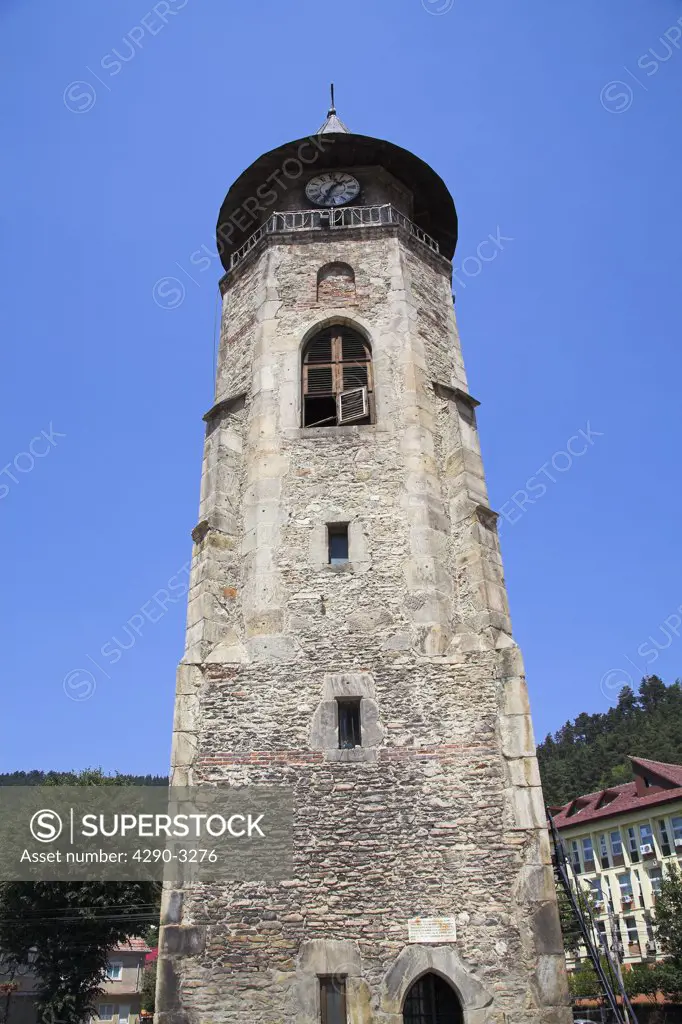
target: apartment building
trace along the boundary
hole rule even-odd
[[[112,951],[107,970],[107,977],[102,986],[102,993],[98,1005],[98,1016],[93,1019],[95,1024],[99,1021],[109,1024],[139,1024],[142,983],[146,957],[151,950],[144,940],[137,938],[132,938],[118,945]]]
[[[596,927],[612,946],[610,914],[614,924],[615,936],[625,964],[660,957],[654,933],[655,905],[666,865],[679,864],[682,857],[682,765],[668,764],[630,756],[635,781],[575,798],[559,808],[549,808],[564,843],[575,873],[584,887],[592,890],[597,910]]]
[[[101,987],[102,993],[98,1000],[97,1015],[92,1018],[92,1024],[139,1024],[140,1017],[142,984],[146,958],[152,950],[142,938],[132,938],[111,949],[106,978]],[[38,1024],[35,1002],[37,979],[29,964],[8,972],[0,956],[0,998],[2,1002],[0,1019],[7,1014],[7,1024]]]

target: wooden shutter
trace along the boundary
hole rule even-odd
[[[337,396],[337,416],[339,424],[347,424],[365,418],[369,412],[368,394],[366,386],[342,392]]]

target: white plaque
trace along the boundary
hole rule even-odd
[[[415,918],[408,921],[408,942],[413,943],[433,943],[452,942],[456,940],[456,918],[446,917],[444,918]]]

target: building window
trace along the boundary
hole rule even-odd
[[[654,853],[654,840],[653,833],[650,823],[639,825],[640,835],[640,853],[644,856],[650,855]]]
[[[628,850],[631,862],[634,863],[638,862],[640,858],[639,853],[637,839],[634,827],[629,827],[627,830],[628,844]]]
[[[130,1012],[130,1005],[120,1005],[118,1011],[118,1024],[129,1024]]]
[[[607,949],[608,942],[606,928],[606,922],[602,920],[596,921],[597,937],[600,945],[603,949]]]
[[[121,962],[111,962],[107,967],[106,974],[106,979],[114,981],[122,979],[122,971],[123,967]]]
[[[571,861],[575,874],[577,875],[581,873],[581,861],[578,840],[572,840],[570,853]]]
[[[646,929],[647,939],[647,952],[655,952],[655,934],[650,915],[644,915],[644,921]]]
[[[346,978],[342,976],[326,976],[319,979],[320,991],[321,1024],[347,1024],[346,999]]]
[[[599,839],[600,860],[602,868],[610,868],[610,860],[608,850],[606,834],[600,834]]]
[[[601,880],[598,877],[593,879],[587,880],[595,904],[602,905],[603,903],[603,896]],[[601,912],[601,906],[597,906],[597,912]]]
[[[654,896],[655,897],[659,895],[662,881],[662,869],[658,867],[656,868],[650,868],[648,872],[650,882]]]
[[[671,817],[671,822],[673,833],[673,840],[676,848],[682,848],[682,817]]]
[[[624,921],[627,933],[628,944],[630,945],[639,944],[639,939],[637,925],[635,917],[626,917]]]
[[[617,875],[618,884],[620,888],[621,902],[625,909],[632,906],[633,900],[633,895],[631,877],[629,872]]]
[[[352,749],[361,745],[361,729],[360,698],[337,698],[339,745],[339,749]]]
[[[665,819],[660,819],[658,823],[661,851],[663,856],[669,856],[671,853],[671,847],[666,823]]]
[[[593,845],[590,837],[585,837],[582,841],[584,867],[585,871],[593,871],[595,867]]]
[[[327,528],[328,546],[328,560],[329,564],[336,565],[348,563],[349,559],[349,530],[347,522],[339,524],[328,524]]]
[[[610,831],[610,842],[612,855],[614,859],[614,862],[618,862],[623,863],[623,851],[621,835],[619,830]]]
[[[312,427],[372,423],[374,398],[371,353],[369,345],[358,332],[345,326],[336,325],[317,334],[304,348],[302,372],[303,396],[303,427]]]
[[[614,907],[608,875],[603,875],[601,881],[602,879],[603,888],[605,895],[605,897],[612,911]]]
[[[98,1016],[100,1020],[112,1020],[114,1015],[114,1004],[100,1004],[98,1007]]]

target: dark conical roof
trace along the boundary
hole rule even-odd
[[[338,118],[335,106],[334,93],[334,84],[332,83],[330,88],[331,96],[331,103],[327,115],[327,119],[318,130],[317,134],[338,133],[345,133],[350,134],[349,130],[345,124]]]
[[[345,124],[338,118],[335,108],[331,107],[328,112],[327,118],[322,126],[318,130],[317,134],[336,133],[345,133],[350,134],[349,130]]]
[[[279,205],[294,182],[307,170],[311,174],[336,168],[385,167],[413,193],[413,222],[438,243],[441,255],[449,260],[453,257],[457,239],[457,217],[453,201],[444,182],[430,166],[410,152],[387,141],[352,133],[338,117],[332,101],[325,122],[316,134],[290,142],[262,155],[238,177],[230,189],[220,211],[217,228],[218,248],[225,271],[230,270],[230,256]],[[254,203],[259,215],[253,214]]]

